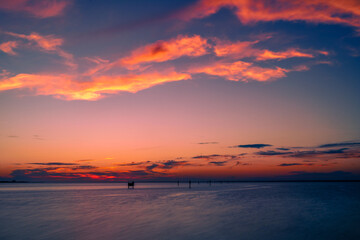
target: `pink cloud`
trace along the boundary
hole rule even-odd
[[[0,3],[0,9],[7,11],[18,12],[24,12],[38,18],[46,18],[59,16],[63,14],[66,7],[72,3],[68,0],[2,0]]]
[[[61,38],[56,37],[52,35],[44,35],[44,36],[34,32],[28,35],[23,34],[19,34],[10,32],[6,32],[6,35],[7,34],[14,37],[23,39],[27,40],[31,43],[38,47],[41,51],[56,54],[61,57],[65,60],[64,63],[70,67],[72,68],[76,68],[78,66],[74,63],[74,59],[73,55],[61,49],[60,46],[62,46],[64,42],[65,41]]]
[[[325,51],[311,51],[312,53],[307,52],[303,50],[294,48],[288,49],[284,51],[275,52],[267,49],[258,49],[253,46],[260,41],[247,41],[229,42],[217,40],[214,49],[215,56],[224,57],[246,58],[249,57],[254,58],[258,61],[262,61],[274,59],[279,60],[297,57],[313,58],[315,53],[320,54],[326,55],[329,54]]]
[[[287,72],[294,71],[304,71],[310,68],[306,65],[302,65],[288,69],[277,67],[268,68],[255,65],[255,61],[265,61],[273,59],[279,60],[297,57],[313,58],[317,54],[328,55],[326,51],[307,51],[293,48],[276,52],[266,49],[259,49],[254,46],[258,41],[229,42],[216,39],[211,41],[196,35],[191,37],[180,35],[175,38],[160,41],[140,47],[131,52],[129,56],[112,61],[106,60],[99,57],[87,57],[81,59],[86,60],[86,65],[81,68],[83,72],[73,71],[67,74],[57,73],[22,73],[10,76],[10,74],[3,75],[0,81],[0,91],[15,89],[27,89],[36,95],[51,95],[61,99],[72,100],[96,100],[104,97],[109,94],[114,94],[122,92],[129,92],[134,93],[158,85],[169,82],[191,79],[193,74],[202,73],[215,76],[219,76],[232,81],[268,81],[285,77]],[[37,33],[32,33],[28,35],[8,32],[6,34],[20,39],[19,44],[36,48],[47,53],[56,54],[64,59],[65,64],[73,68],[77,67],[73,55],[61,49],[64,39],[50,35],[41,35]],[[187,69],[182,64],[174,66],[174,62],[168,65],[165,70],[159,67],[158,63],[173,60],[184,56],[193,57],[194,65]],[[207,54],[212,54],[213,62],[206,65],[196,58]],[[246,57],[246,61],[238,60]],[[8,53],[10,49],[4,48]],[[27,40],[27,44],[21,42]],[[140,65],[145,62],[148,65]]]
[[[342,24],[360,28],[360,2],[357,0],[344,0],[340,1],[336,0],[277,0],[273,1],[261,0],[255,0],[251,1],[247,0],[200,0],[177,15],[178,17],[184,20],[190,20],[196,18],[203,18],[213,14],[220,10],[222,8],[228,8],[232,10],[240,21],[244,24],[250,24],[258,22],[279,21],[279,20],[290,21],[303,21],[313,23]]]
[[[14,49],[18,47],[18,42],[14,41],[7,41],[9,42],[5,42],[1,44],[0,45],[0,51],[2,51],[10,55],[16,55],[16,52],[14,52]]]

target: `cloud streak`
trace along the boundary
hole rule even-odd
[[[316,54],[328,55],[328,52],[324,51],[309,51],[307,52],[303,50],[295,48],[291,48],[286,50],[277,52],[266,49],[259,49],[254,47],[255,44],[259,43],[259,40],[253,41],[240,41],[234,42],[222,41],[217,38],[214,48],[214,52],[216,56],[221,57],[246,58],[253,58],[257,61],[276,60],[280,60],[292,58],[296,57],[309,58],[314,58]]]
[[[66,7],[71,4],[71,0],[45,0],[47,1],[41,0],[4,0],[0,2],[0,10],[14,12],[27,13],[34,17],[39,18],[47,18],[59,16],[63,14]]]
[[[292,1],[282,0],[269,1],[263,0],[250,1],[246,0],[200,0],[177,14],[177,17],[184,20],[199,19],[214,14],[223,8],[227,8],[234,12],[241,23],[247,25],[259,22],[288,21],[302,21],[310,23],[315,23],[338,24],[347,25],[359,28],[360,26],[360,2],[355,0],[344,0],[340,2],[333,0],[296,0]]]
[[[342,142],[340,143],[336,143],[324,144],[317,147],[321,148],[325,148],[342,147],[354,147],[359,146],[360,148],[360,142]]]
[[[14,37],[27,40],[32,44],[34,44],[39,50],[44,52],[56,54],[57,55],[64,59],[64,63],[68,66],[72,68],[76,68],[77,66],[74,61],[74,59],[73,55],[61,49],[60,46],[62,46],[64,42],[65,41],[61,38],[56,37],[52,35],[46,35],[44,36],[34,32],[28,35],[24,34],[20,34],[11,32],[6,32],[6,34]],[[16,43],[16,47],[18,44],[20,43]]]
[[[177,81],[189,79],[192,77],[188,74],[182,73],[178,73],[172,70],[168,70],[161,73],[157,72],[152,72],[135,75],[136,74],[122,75],[96,76],[90,77],[89,81],[84,81],[82,75],[72,75],[60,74],[56,75],[34,74],[21,74],[8,78],[3,79],[0,83],[0,91],[15,89],[31,89],[35,95],[51,95],[56,97],[56,98],[68,100],[97,100],[103,97],[107,94],[114,94],[120,92],[129,92],[134,93],[147,88],[167,82]]]
[[[38,165],[51,166],[55,165],[56,166],[65,166],[74,165],[78,165],[74,163],[70,163],[54,162],[48,162],[46,163],[30,163],[28,164],[34,165]]]
[[[220,142],[200,142],[197,144],[202,145],[206,145],[213,144],[217,144]]]
[[[258,149],[266,147],[269,147],[273,145],[267,144],[246,144],[242,145],[237,145],[232,147],[239,148],[253,148]]]
[[[286,75],[285,73],[291,71],[286,69],[278,67],[274,68],[268,68],[260,67],[248,62],[241,61],[231,62],[227,62],[219,61],[214,63],[199,67],[189,70],[193,73],[204,73],[210,75],[222,77],[226,78],[227,80],[236,81],[243,81],[245,82],[250,80],[261,81],[266,81],[285,77]]]

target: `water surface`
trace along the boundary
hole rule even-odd
[[[300,239],[360,239],[360,183],[239,183],[193,184],[190,190],[186,184],[166,183],[139,183],[134,190],[128,190],[125,185],[108,183],[100,184],[42,184],[0,184],[0,239],[77,239],[81,240],[98,239],[204,239],[208,240],[231,239],[270,239],[283,240]]]

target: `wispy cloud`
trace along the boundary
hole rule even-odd
[[[360,13],[358,10],[360,7],[359,1],[349,0],[338,1],[318,0],[290,1],[284,0],[276,0],[271,2],[264,0],[255,1],[239,0],[218,0],[216,1],[200,0],[177,14],[177,17],[184,20],[189,20],[197,18],[204,18],[217,12],[222,8],[227,8],[233,11],[239,20],[244,24],[253,24],[259,22],[286,21],[302,21],[312,23],[340,24],[352,26],[359,28],[360,26]]]
[[[338,143],[334,143],[324,144],[317,147],[321,148],[325,148],[342,147],[349,147],[360,146],[360,142],[342,142]]]
[[[45,139],[43,138],[39,135],[35,134],[34,136],[33,134],[33,139],[36,140],[40,140],[41,141]]]
[[[226,161],[212,161],[207,164],[218,166],[223,166],[228,162]]]
[[[223,155],[213,154],[211,155],[198,155],[191,158],[196,159],[209,159],[219,157]]]
[[[31,43],[35,45],[40,51],[44,51],[44,52],[56,54],[62,58],[64,59],[64,63],[68,66],[72,68],[76,68],[77,66],[74,61],[74,59],[73,55],[61,49],[60,46],[62,46],[64,41],[62,38],[59,38],[52,35],[41,35],[35,32],[32,33],[28,35],[24,34],[20,34],[11,32],[4,32],[8,35],[18,38],[27,40]],[[20,45],[16,42],[16,46]]]
[[[281,164],[277,165],[281,167],[296,166],[300,166],[305,164],[297,163],[283,163]]]
[[[255,153],[255,154],[260,155],[267,156],[271,156],[286,155],[293,154],[293,152],[287,151],[277,151],[270,150],[266,151],[260,151]]]
[[[218,142],[200,142],[197,144],[203,145],[216,144],[218,144]]]
[[[155,168],[156,169],[165,170],[169,170],[178,167],[187,166],[192,165],[187,161],[180,161],[172,160],[168,160],[166,161],[160,161],[155,163],[149,164],[151,165],[146,166],[146,170],[150,172],[153,172]]]
[[[16,41],[7,41],[9,42],[5,42],[1,44],[0,45],[0,51],[4,51],[3,52],[8,54],[11,55],[17,55],[16,51],[15,53],[14,50],[14,49],[18,47],[18,42]]]
[[[45,0],[47,1],[41,0],[4,0],[0,2],[0,10],[5,11],[27,13],[34,17],[39,18],[46,18],[59,16],[63,14],[66,7],[70,5],[72,1],[70,0]]]
[[[270,147],[273,145],[267,144],[246,144],[242,145],[237,145],[232,147],[239,148],[253,148],[258,149],[266,147]]]
[[[85,162],[94,161],[94,159],[79,159],[81,160],[76,160],[76,162]]]
[[[110,94],[115,94],[123,92],[129,92],[134,93],[158,85],[169,82],[192,79],[195,74],[204,74],[216,76],[233,81],[268,81],[286,77],[287,73],[294,71],[303,71],[310,68],[305,64],[289,68],[285,68],[277,66],[271,67],[260,66],[255,62],[275,59],[280,60],[296,57],[314,58],[320,51],[306,51],[294,48],[276,52],[269,49],[258,49],[253,45],[261,40],[237,42],[233,43],[216,39],[211,40],[197,35],[182,35],[166,40],[162,40],[142,46],[132,51],[129,55],[112,61],[98,57],[86,57],[76,60],[72,54],[61,49],[65,39],[51,35],[43,35],[34,32],[30,34],[21,34],[10,32],[2,32],[8,35],[27,42],[24,46],[29,46],[44,52],[57,55],[63,59],[64,64],[74,70],[66,73],[29,73],[9,74],[2,76],[0,83],[0,91],[15,89],[30,89],[34,95],[48,95],[67,100],[98,100]],[[191,66],[170,61],[183,57],[190,57],[195,61]],[[212,57],[209,63],[202,62],[199,57],[207,54]],[[160,64],[168,61],[166,68]],[[4,48],[10,54],[12,49]],[[74,71],[79,67],[82,71]],[[239,59],[250,58],[245,61]],[[324,50],[320,53],[326,55]],[[85,65],[81,60],[86,61]]]
[[[147,161],[143,162],[135,162],[125,163],[115,164],[118,166],[140,166],[151,163],[150,161]]]
[[[274,68],[266,68],[254,65],[253,63],[241,61],[231,62],[218,61],[213,63],[198,67],[193,67],[189,72],[196,73],[204,73],[210,75],[222,77],[226,78],[227,80],[236,81],[243,81],[245,82],[250,80],[261,81],[266,81],[285,77],[287,72],[291,71],[290,70],[278,67]]]
[[[135,75],[131,74],[125,75],[94,76],[88,81],[81,81],[82,77],[77,75],[55,74],[51,75],[47,74],[19,74],[12,77],[3,79],[0,83],[0,91],[23,88],[21,89],[32,89],[36,95],[52,95],[58,98],[68,100],[96,100],[101,98],[108,94],[112,94],[120,92],[130,92],[134,93],[141,90],[157,85],[168,82],[184,80],[191,78],[190,74],[178,73],[170,69],[162,72],[151,72]]]
[[[223,57],[248,58],[252,58],[258,61],[272,60],[272,59],[276,60],[280,60],[297,57],[308,58],[312,58],[319,54],[328,55],[327,51],[307,51],[295,48],[291,48],[283,51],[277,51],[277,52],[266,49],[260,49],[253,46],[261,41],[260,40],[250,41],[239,41],[235,42],[223,41],[216,39],[216,43],[214,47],[214,52],[216,56]]]
[[[281,156],[287,158],[295,158],[307,160],[312,159],[312,161],[326,160],[335,159],[343,159],[354,158],[352,159],[360,158],[360,150],[357,148],[358,144],[346,144],[348,145],[342,144],[326,144],[318,146],[320,147],[301,150],[298,151],[299,147],[285,148],[280,148],[280,151],[271,150],[263,151],[259,151],[254,153],[255,155],[264,156]],[[333,149],[332,148],[341,146],[349,146],[345,148],[341,148]],[[331,148],[325,150],[323,148]],[[289,149],[294,149],[290,152]]]
[[[30,163],[28,164],[37,165],[43,165],[47,166],[51,165],[49,166],[53,165],[60,166],[77,165],[78,164],[73,163],[69,163],[57,162],[47,162],[45,163]]]
[[[19,138],[19,136],[15,135],[9,135],[6,137],[11,138]]]
[[[84,170],[95,169],[99,167],[88,165],[78,165],[80,166],[72,167],[71,170]]]

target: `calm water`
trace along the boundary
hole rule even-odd
[[[307,239],[360,239],[360,183],[249,183],[215,184],[210,187],[206,184],[193,184],[191,190],[184,184],[179,187],[175,184],[148,184],[137,184],[135,191],[126,189],[124,184],[0,184],[0,240],[15,239],[77,239],[81,240],[102,239],[148,239],[152,240],[163,239],[204,239],[208,240],[231,239],[272,239],[276,240]]]

